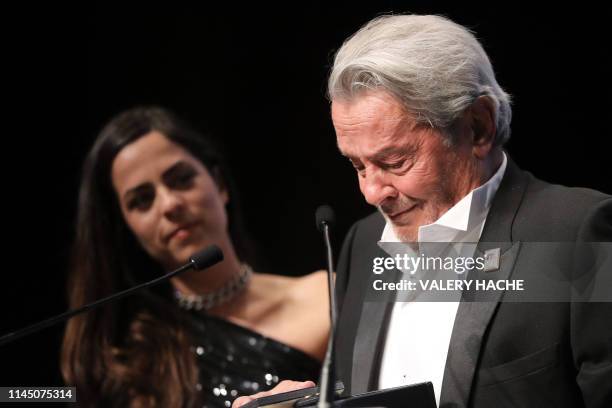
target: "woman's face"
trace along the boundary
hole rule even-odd
[[[219,188],[204,165],[186,150],[168,139],[160,132],[152,131],[123,148],[116,157],[112,165],[112,182],[118,197],[124,219],[142,246],[150,256],[159,262],[168,270],[175,268],[186,262],[193,253],[208,245],[225,243],[228,238],[225,205],[228,201],[227,190]]]

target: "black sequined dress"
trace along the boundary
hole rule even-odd
[[[229,407],[237,396],[248,395],[271,388],[284,379],[318,381],[320,366],[319,362],[301,351],[248,329],[225,320],[198,312],[188,312],[192,316],[194,345],[193,350],[200,372],[200,381],[196,386],[201,393],[202,407]]]

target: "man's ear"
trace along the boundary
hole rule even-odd
[[[469,108],[470,121],[470,125],[472,132],[472,148],[474,155],[480,159],[484,159],[488,154],[493,146],[496,134],[495,111],[495,105],[492,99],[487,96],[478,96]]]

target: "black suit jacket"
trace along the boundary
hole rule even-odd
[[[549,303],[516,303],[498,302],[504,293],[491,294],[487,302],[462,302],[457,311],[445,368],[440,401],[440,407],[612,407],[612,303],[563,302]],[[520,170],[510,159],[503,180],[493,200],[481,238],[481,243],[492,242],[504,243],[501,248],[501,266],[494,279],[521,279],[535,270],[528,265],[537,264],[539,253],[521,249],[521,242],[567,241],[572,242],[612,241],[612,197],[595,191],[547,184]],[[372,258],[386,255],[377,245],[386,222],[377,212],[353,225],[344,242],[338,265],[336,288],[340,310],[337,331],[337,366],[339,378],[344,381],[347,391],[351,394],[377,389],[380,364],[392,302],[364,302],[365,294],[372,275]]]

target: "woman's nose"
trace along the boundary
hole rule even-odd
[[[173,220],[180,215],[184,208],[185,203],[182,195],[178,192],[163,188],[159,194],[161,205],[161,210],[163,215],[168,218]]]

